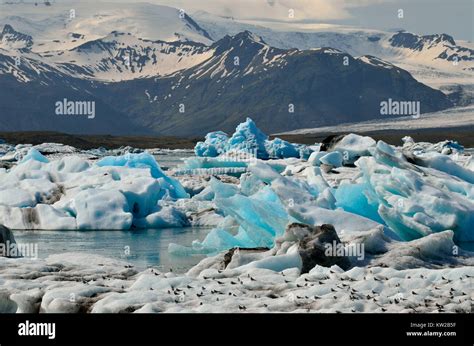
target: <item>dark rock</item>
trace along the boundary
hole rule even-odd
[[[4,168],[8,170],[12,168],[14,165],[13,163],[5,161],[0,161],[0,169]]]
[[[16,244],[13,234],[9,229],[2,225],[0,225],[0,257],[6,257],[5,255],[6,247],[11,245],[12,244]]]
[[[230,249],[224,254],[223,263],[223,269],[227,268],[228,265],[231,261],[234,254],[236,250],[237,249],[242,252],[249,252],[247,253],[256,252],[264,252],[270,250],[269,248],[263,247],[259,247],[255,248],[235,248]]]
[[[304,224],[294,223],[287,226],[287,231],[302,236],[299,242],[299,253],[302,259],[303,264],[301,273],[306,273],[308,272],[317,265],[329,267],[336,265],[345,270],[350,267],[350,263],[349,258],[342,256],[326,256],[327,244],[333,245],[341,243],[335,229],[332,225],[326,224],[319,226],[311,226]]]
[[[321,143],[320,151],[327,151],[327,152],[331,151],[335,144],[336,144],[340,141],[345,137],[345,134],[340,134],[342,135],[331,135],[325,138]]]

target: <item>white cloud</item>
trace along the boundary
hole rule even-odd
[[[281,21],[289,21],[290,10],[294,10],[294,21],[311,20],[340,20],[350,18],[350,8],[365,6],[388,1],[378,0],[237,0],[149,0],[149,2],[174,7],[182,8],[190,13],[201,10],[223,16],[230,16],[241,19],[263,19]]]

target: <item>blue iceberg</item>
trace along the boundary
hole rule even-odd
[[[26,156],[24,156],[20,163],[23,163],[27,161],[32,160],[44,163],[49,163],[49,160],[44,156],[36,149],[35,148],[31,148]]]
[[[224,153],[225,153],[227,144],[229,138],[227,134],[221,131],[213,132],[207,134],[204,142],[198,142],[195,147],[195,152],[196,156],[205,157],[216,157]]]
[[[246,121],[238,125],[233,135],[229,138],[225,133],[220,131],[208,133],[205,138],[205,142],[198,142],[195,147],[195,152],[197,156],[204,157],[216,157],[228,153],[246,153],[251,155],[255,158],[267,160],[268,159],[297,158],[307,159],[313,151],[305,145],[295,144],[276,138],[270,141],[267,135],[260,130],[252,119],[247,118]]]
[[[113,166],[117,166],[133,168],[149,169],[152,177],[156,179],[161,179],[169,186],[167,186],[170,191],[170,196],[174,198],[190,198],[181,184],[176,180],[170,177],[166,176],[155,159],[151,154],[145,152],[138,154],[126,154],[122,156],[109,156],[98,161],[96,165],[100,167]]]

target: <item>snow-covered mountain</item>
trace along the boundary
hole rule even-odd
[[[15,116],[16,120],[8,124],[8,128],[35,129],[49,129],[87,132],[86,128],[95,124],[84,122],[85,128],[76,128],[74,120],[48,121],[54,102],[63,98],[96,100],[106,114],[103,119],[110,120],[110,114],[127,119],[125,128],[134,128],[136,132],[182,135],[203,134],[216,128],[232,129],[248,115],[256,119],[265,131],[272,132],[340,123],[376,119],[380,117],[380,101],[390,99],[421,101],[421,113],[445,109],[462,99],[464,105],[472,102],[463,86],[472,82],[472,49],[460,46],[448,35],[419,36],[403,32],[392,33],[335,26],[320,26],[299,32],[266,27],[201,13],[196,14],[196,21],[178,9],[141,3],[134,5],[100,3],[96,5],[64,2],[50,6],[23,4],[0,4],[0,23],[4,23],[0,38],[0,86],[7,91],[0,99],[8,117]],[[452,78],[456,74],[469,81],[453,92],[455,99],[416,81],[409,72],[418,77],[418,70]],[[34,100],[25,103],[25,94]],[[297,109],[289,113],[290,105]],[[124,127],[116,128],[119,133]]]
[[[164,78],[145,78],[119,83],[110,83],[97,92],[107,104],[114,104],[117,109],[121,109],[139,124],[159,134],[189,136],[204,134],[214,129],[229,131],[248,116],[256,120],[264,131],[275,132],[282,128],[290,129],[319,126],[344,122],[386,118],[380,111],[380,102],[388,99],[420,101],[422,113],[449,108],[452,104],[445,94],[419,83],[406,71],[372,56],[356,58],[333,48],[323,48],[303,51],[295,49],[285,50],[272,47],[253,33],[246,31],[233,36],[227,36],[210,46],[213,53],[211,58],[191,68],[181,70]],[[344,58],[349,62],[343,65]]]
[[[213,51],[201,43],[176,41],[174,42],[154,41],[135,37],[129,33],[121,33],[115,31],[103,38],[87,42],[79,46],[67,51],[54,52],[48,55],[51,62],[59,64],[62,68],[66,68],[72,73],[76,72],[80,76],[87,78],[93,78],[98,80],[117,81],[146,77],[157,77],[169,75],[183,69],[189,68],[209,59],[212,55]]]
[[[404,32],[390,32],[337,25],[317,24],[284,24],[279,24],[268,22],[260,22],[242,21],[234,18],[217,16],[206,12],[201,11],[193,14],[193,18],[215,39],[247,30],[259,35],[271,46],[286,49],[296,48],[304,50],[319,47],[331,47],[348,53],[353,56],[372,55],[392,63],[412,73],[416,78],[433,87],[442,88],[452,84],[473,84],[474,72],[474,48],[470,42],[456,42],[453,37],[446,34],[420,35]]]
[[[105,39],[89,42],[66,52],[63,62],[57,62],[58,56],[48,56],[50,65],[36,52],[23,53],[20,65],[16,65],[14,57],[0,54],[0,87],[8,91],[0,100],[9,110],[5,116],[21,119],[26,114],[52,114],[54,102],[64,99],[97,100],[102,106],[97,119],[108,119],[111,112],[122,119],[124,114],[137,128],[160,134],[190,136],[204,134],[216,128],[231,130],[248,115],[256,119],[265,131],[273,132],[359,120],[366,120],[384,117],[380,112],[380,101],[390,99],[420,101],[422,112],[430,112],[453,106],[447,96],[416,81],[408,72],[373,56],[353,57],[341,51],[329,47],[309,50],[273,48],[255,34],[246,31],[233,36],[227,36],[209,46],[198,43],[147,41],[122,33],[113,33]],[[66,125],[46,116],[40,122],[30,121],[22,126],[45,129],[49,126],[57,130],[74,129],[74,117]],[[129,68],[124,60],[124,55],[132,52],[133,59]],[[97,131],[95,121],[86,124]],[[120,82],[110,83],[112,79],[122,77]],[[25,96],[33,101],[24,103]],[[134,73],[141,78],[131,78]],[[81,59],[74,63],[71,58]],[[76,128],[82,132],[86,128]]]
[[[69,1],[56,2],[51,6],[45,6],[40,2],[36,5],[32,3],[16,3],[8,2],[0,3],[0,27],[9,24],[18,31],[34,38],[33,51],[40,53],[69,50],[86,42],[103,38],[115,31],[125,32],[148,40],[161,40],[169,42],[180,41],[191,41],[209,44],[213,42],[208,33],[204,30],[189,16],[179,9],[143,3],[130,4],[113,2]]]
[[[3,28],[2,32],[0,34],[0,48],[6,50],[19,50],[28,51],[33,44],[33,40],[31,36],[18,32],[10,25],[6,24]]]

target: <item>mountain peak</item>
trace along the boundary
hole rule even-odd
[[[407,32],[403,31],[399,31],[390,38],[391,45],[395,47],[408,48],[415,50],[421,51],[423,48],[433,46],[439,44],[448,44],[452,46],[457,45],[453,37],[447,34],[443,33],[442,34],[424,35],[422,36]]]
[[[12,26],[8,24],[5,24],[3,29],[2,34],[12,33],[16,33],[16,32]]]
[[[237,40],[249,40],[254,42],[259,43],[266,45],[266,42],[259,36],[255,34],[248,30],[246,30],[244,31],[239,33],[233,36],[234,39]]]
[[[5,45],[12,49],[30,49],[33,44],[33,40],[31,36],[18,32],[9,24],[5,24],[3,29],[0,35],[0,47]]]
[[[227,35],[222,38],[214,43],[215,46],[241,47],[241,46],[250,44],[267,45],[265,41],[259,36],[247,30],[246,30],[232,36],[231,35]]]

